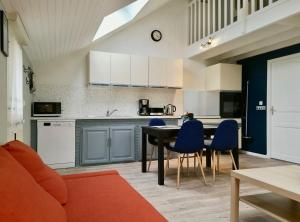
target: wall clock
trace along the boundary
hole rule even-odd
[[[157,42],[161,40],[162,38],[162,33],[158,30],[154,30],[151,32],[151,36],[152,40]]]

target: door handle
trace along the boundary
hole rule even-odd
[[[273,107],[272,105],[270,111],[273,116],[276,111],[274,108],[274,105]]]
[[[107,141],[107,147],[111,147],[111,138],[108,138]]]

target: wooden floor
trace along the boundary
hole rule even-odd
[[[212,184],[212,176],[210,170],[206,169],[205,171],[209,185],[205,186],[200,176],[196,176],[193,170],[193,161],[190,161],[190,175],[187,177],[186,161],[184,164],[184,169],[180,189],[176,189],[176,160],[171,161],[169,173],[165,180],[165,186],[161,186],[157,185],[157,161],[153,161],[149,173],[141,173],[141,162],[117,164],[86,167],[59,170],[60,174],[65,174],[96,171],[101,170],[114,169],[118,170],[121,175],[160,212],[171,222],[191,222],[196,221],[211,222],[217,222],[230,221],[230,174],[231,164],[229,156],[223,155],[220,160],[221,173],[216,178],[215,184]],[[240,157],[240,165],[241,169],[246,168],[258,168],[272,166],[285,165],[289,163],[280,161],[260,158],[242,154]],[[276,220],[240,202],[240,221],[245,222],[269,222]],[[259,193],[264,192],[264,190],[260,190],[248,184],[241,183],[241,195]]]

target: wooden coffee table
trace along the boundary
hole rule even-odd
[[[300,221],[300,165],[288,165],[284,166],[261,168],[238,170],[232,171],[231,176],[231,222],[235,222],[239,221],[239,200],[254,207],[281,221]],[[242,196],[239,195],[240,186],[240,182],[245,182],[267,190],[272,192],[256,195]]]

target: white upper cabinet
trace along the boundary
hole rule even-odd
[[[111,54],[111,84],[114,85],[130,85],[130,71],[131,73],[130,66],[130,55],[124,54],[117,54],[113,53],[115,54]]]
[[[166,60],[167,66],[167,86],[173,88],[182,88],[183,86],[183,61],[180,59],[168,59]]]
[[[241,91],[242,87],[242,67],[241,65],[220,63],[212,66],[207,67],[204,71],[205,75],[205,86],[207,91]]]
[[[132,55],[131,58],[131,85],[134,86],[148,86],[149,67],[149,65],[148,56],[140,56]]]
[[[92,84],[96,84],[109,85],[110,83],[110,71],[111,73],[110,66],[110,53],[103,52],[97,51],[90,51],[89,58],[89,83]]]
[[[151,57],[149,57],[149,86],[152,87],[166,87],[167,85],[167,70],[166,59]]]
[[[142,56],[124,54],[95,51],[90,51],[89,58],[89,83],[92,84],[124,86],[128,86],[155,87],[159,87],[182,88],[183,84],[183,62],[179,59],[171,59]]]

